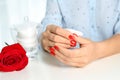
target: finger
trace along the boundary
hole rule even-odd
[[[46,49],[49,53],[49,51],[50,47],[54,47],[55,45],[60,46],[66,48],[71,48],[71,46],[66,44],[56,43],[49,41],[49,44],[53,45],[51,46],[47,46]]]
[[[54,46],[56,44],[54,42],[47,39],[42,39],[41,42],[43,49],[46,49],[44,50],[49,51],[49,47]]]
[[[57,59],[61,62],[67,65],[75,67],[83,67],[85,65],[83,63],[79,63],[71,62],[65,60],[58,56],[55,56],[56,58]]]
[[[56,33],[56,29],[61,27],[54,25],[48,25],[46,30],[53,33]]]
[[[87,64],[88,64],[87,61],[88,60],[83,57],[75,58],[71,58],[67,57],[60,53],[58,48],[55,50],[54,51],[55,55],[54,55],[57,59],[65,64],[72,66],[79,67],[81,67]]]
[[[80,63],[78,62],[83,63],[88,63],[89,59],[88,61],[88,57],[85,56],[75,57],[70,58],[72,57],[68,57],[59,52],[60,51],[55,50],[56,56],[58,56],[62,58],[64,60],[69,62]]]
[[[50,31],[48,36],[47,36],[49,40],[59,43],[69,44],[70,46],[70,41],[67,39],[53,33],[50,33]]]
[[[54,33],[63,37],[69,39],[68,36],[72,34],[70,31],[63,29],[61,27],[54,25],[49,25],[48,28],[50,32]]]
[[[69,48],[67,49],[71,48],[71,46],[67,44],[57,43],[55,43],[55,45],[60,46],[65,48]]]
[[[57,43],[54,42],[47,39],[42,39],[41,42],[44,49],[48,52],[49,52],[49,47],[52,47],[56,45],[66,48],[71,48],[71,46],[67,44]]]
[[[69,62],[80,62],[80,61],[82,57],[73,58],[69,57],[66,56],[59,52],[60,51],[55,50],[56,57],[57,56],[61,57],[61,59],[62,59]]]
[[[47,49],[48,51],[49,47],[51,47],[55,46],[56,45],[66,48],[71,48],[71,46],[67,44],[58,43],[52,42],[54,41],[46,40],[48,41],[44,42],[45,46],[47,46],[48,48]]]
[[[80,48],[74,49],[67,49],[63,47],[59,46],[59,52],[68,57],[72,58],[76,57],[80,57],[84,55],[81,51],[81,49]]]
[[[73,34],[69,31],[61,28],[57,28],[56,30],[56,34],[57,34],[66,38],[69,39],[69,35]]]
[[[67,40],[63,39],[65,40],[66,43],[66,41],[73,47],[77,46],[76,45],[76,41],[74,40],[74,36],[73,35],[70,31],[66,30],[54,25],[49,25],[48,29],[52,32],[50,33],[54,32],[53,33],[58,35],[64,38],[69,39]],[[60,39],[58,38],[60,37],[56,38],[56,39]],[[61,39],[60,41],[62,41]],[[54,29],[53,30],[53,28],[54,28]],[[68,41],[69,40],[71,41]]]
[[[91,42],[92,41],[88,39],[80,36],[76,37],[78,36],[74,36],[76,41],[81,44],[83,44]]]

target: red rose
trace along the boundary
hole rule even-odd
[[[15,43],[17,44],[9,45],[3,48],[0,54],[0,71],[7,72],[12,71],[16,71],[14,70],[18,71],[24,68],[25,68],[25,67],[28,63],[28,57],[26,56],[26,52],[23,48],[19,43]]]

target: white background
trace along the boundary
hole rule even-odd
[[[42,19],[44,16],[45,12],[46,0],[0,0],[0,51],[1,49],[4,45],[5,47],[4,42],[6,42],[10,44],[14,42],[11,40],[10,27],[12,27],[17,24],[20,24],[24,22],[24,18],[27,17],[28,17],[30,21],[38,23],[40,23]]]

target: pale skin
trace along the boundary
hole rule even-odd
[[[106,40],[99,42],[95,42],[89,39],[83,38],[82,36],[76,37],[78,36],[74,36],[76,41],[82,46],[80,48],[72,49],[68,49],[71,48],[70,44],[71,44],[69,39],[68,36],[72,34],[72,33],[55,25],[48,25],[46,30],[47,31],[43,32],[41,40],[42,46],[45,51],[49,52],[49,47],[56,45],[59,47],[59,50],[55,50],[55,58],[62,62],[63,63],[70,66],[77,67],[83,67],[92,62],[98,59],[113,55],[114,54],[120,53],[120,34],[113,35],[112,37]]]

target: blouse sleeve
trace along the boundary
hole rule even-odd
[[[120,14],[119,17],[115,26],[114,30],[114,34],[120,34]]]
[[[45,16],[41,22],[41,28],[43,28],[43,32],[46,28],[46,26],[52,24],[62,27],[62,18],[61,13],[59,7],[58,1],[56,0],[47,0],[46,11],[46,12]]]
[[[120,34],[120,1],[119,3],[118,10],[117,10],[119,14],[118,13],[118,17],[114,30],[114,34]]]

